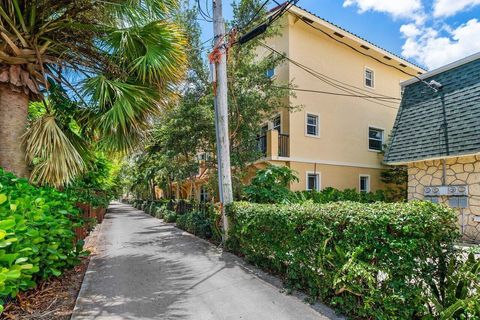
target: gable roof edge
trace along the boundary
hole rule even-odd
[[[291,7],[290,6],[289,11],[295,15],[299,15],[307,18],[333,31],[334,32],[338,32],[345,35],[353,41],[361,45],[367,46],[382,55],[387,56],[399,63],[406,65],[409,69],[415,70],[415,72],[426,73],[426,70],[410,61],[394,53],[387,50],[368,40],[367,40],[352,32],[323,18],[304,8],[297,5],[295,5]]]
[[[417,79],[419,78],[422,80],[437,75],[441,73],[460,66],[473,61],[480,59],[480,52],[471,55],[438,68],[418,76],[418,78],[413,78],[402,82],[399,84],[403,87],[417,82],[421,80]]]

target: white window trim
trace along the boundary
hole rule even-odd
[[[270,118],[272,119],[268,121],[269,126],[269,130],[273,130],[274,128],[274,126],[273,119],[279,116],[280,118],[280,129],[279,134],[281,134],[283,130],[282,131],[283,123],[283,116],[281,112],[277,112],[279,113],[274,114],[274,116]]]
[[[358,187],[359,192],[364,192],[361,189],[361,178],[364,177],[368,178],[368,182],[367,189],[365,192],[371,192],[371,176],[368,174],[360,174],[359,176],[358,185],[359,189]]]
[[[320,138],[321,134],[321,119],[320,114],[311,112],[305,112],[304,127],[305,127],[304,132],[305,136],[308,137],[316,138]],[[317,122],[317,135],[308,134],[307,126],[308,122],[308,115],[317,116],[318,121]]]
[[[367,145],[368,151],[373,152],[379,153],[383,151],[383,146],[385,142],[385,138],[386,130],[383,128],[378,126],[372,125],[368,125],[367,132]],[[369,144],[370,137],[369,134],[370,129],[382,130],[383,131],[382,140],[382,150],[380,150],[370,149]]]
[[[363,84],[365,88],[371,89],[375,89],[376,85],[376,73],[374,69],[370,67],[366,66],[364,67],[363,78]],[[366,72],[367,70],[372,72],[373,80],[372,78],[373,84],[373,86],[370,86],[366,85]]]
[[[322,189],[322,179],[321,172],[317,171],[316,172],[312,171],[306,171],[305,175],[306,181],[305,190],[310,191],[312,190],[310,189],[308,189],[308,176],[312,174],[316,174],[318,178],[317,181],[317,190],[315,191],[321,191]]]

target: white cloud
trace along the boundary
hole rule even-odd
[[[400,32],[405,41],[402,47],[402,54],[405,58],[412,59],[429,69],[436,68],[480,51],[480,23],[479,19],[473,19],[459,26],[447,25],[445,19],[480,4],[480,0],[434,0],[431,6],[422,6],[422,0],[343,0],[343,7],[357,7],[360,14],[369,11],[384,13],[395,19],[400,19],[406,22],[400,27]]]
[[[402,49],[402,55],[407,58],[411,58],[430,69],[436,68],[480,51],[480,41],[477,41],[480,33],[480,22],[476,19],[471,19],[466,23],[454,29],[449,27],[443,28],[447,35],[441,35],[439,30],[429,27],[425,27],[420,30],[415,26],[409,24],[402,26],[400,30],[406,39]]]
[[[361,14],[367,11],[375,11],[389,14],[390,15],[395,18],[412,18],[416,21],[419,22],[424,19],[423,9],[421,0],[345,0],[343,4],[344,7],[353,6],[357,6]]]
[[[410,38],[415,37],[420,35],[422,31],[414,24],[412,23],[408,24],[406,24],[401,26],[400,31],[406,38]]]
[[[480,0],[435,0],[433,7],[433,15],[436,17],[447,17],[455,15],[455,14],[464,10],[469,9],[477,5],[480,5]]]

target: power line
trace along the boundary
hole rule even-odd
[[[270,2],[270,0],[266,0],[259,8],[252,17],[247,23],[240,27],[238,27],[238,30],[242,30],[249,26],[250,24],[256,20],[258,16],[269,2]]]
[[[286,89],[294,91],[306,92],[313,93],[329,95],[340,96],[344,97],[361,98],[367,98],[376,99],[380,97],[375,96],[368,96],[349,94],[345,94],[333,92],[317,90],[309,89],[304,89],[292,87],[284,86],[273,86],[271,87],[282,89]],[[398,108],[396,107],[386,105],[384,106],[393,109],[398,110]]]
[[[210,46],[206,46],[207,43],[213,41],[214,37],[212,37],[207,40],[201,43],[197,46],[194,45],[192,46],[188,49],[186,50],[190,51],[194,49],[199,49],[197,50],[203,51],[210,48],[208,47]]]
[[[351,85],[322,74],[295,61],[291,60],[290,61],[295,64],[299,67],[310,73],[324,82],[340,90],[345,92],[354,93],[358,95],[368,96],[363,93],[359,93],[358,90],[369,93],[366,89],[364,89]],[[279,6],[280,7],[274,15],[267,18],[267,23],[260,24],[260,25],[241,38],[238,42],[243,43],[247,42],[265,31],[271,24],[282,16],[286,12],[290,12],[289,9],[299,1],[297,0],[289,1]],[[392,102],[390,101],[383,101],[382,99],[388,100],[393,98],[382,94],[378,94],[382,96],[375,99],[385,102]],[[270,47],[269,49],[279,54],[288,59],[289,58]],[[269,1],[267,0],[262,7]],[[276,0],[273,1],[279,4]],[[398,101],[400,99],[394,98]]]
[[[367,96],[363,95],[347,94],[333,92],[325,91],[310,89],[303,89],[294,87],[282,86],[275,86],[275,85],[272,87],[283,89],[290,89],[288,90],[307,92],[325,94],[350,97],[366,98],[370,98],[374,99],[381,98],[385,99],[385,98],[377,96]],[[401,100],[397,98],[390,98],[392,99],[399,100]]]
[[[210,18],[212,16],[209,8],[209,0],[205,0],[206,13],[207,13]]]
[[[351,94],[355,94],[360,96],[364,99],[373,103],[388,107],[392,107],[379,102],[384,102],[397,103],[394,101],[389,101],[394,97],[383,96],[379,98],[372,98],[369,96],[355,90],[347,88],[343,86],[337,84],[325,78],[321,73],[310,68],[294,60],[263,43],[259,44],[263,46],[276,53],[286,59],[290,62],[313,76],[322,81],[341,91]],[[377,101],[371,101],[375,99]]]
[[[331,35],[327,32],[321,29],[306,21],[305,21],[304,17],[297,14],[293,12],[289,11],[291,13],[301,20],[304,23],[308,26],[322,33],[331,39],[339,43],[344,45],[358,53],[370,58],[384,65],[395,69],[407,75],[415,78],[419,81],[423,83],[428,87],[436,92],[439,90],[434,87],[427,82],[416,75],[408,72],[394,65],[389,64],[371,55],[364,52],[345,42],[338,39]]]
[[[205,21],[209,22],[213,22],[213,21],[212,17],[204,12],[201,5],[200,0],[196,0],[200,15],[205,19]]]

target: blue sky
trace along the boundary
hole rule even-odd
[[[480,51],[480,0],[299,0],[298,5],[388,50],[428,69],[433,69]],[[201,22],[204,41],[212,36],[212,23]],[[231,19],[232,15],[231,4],[234,0],[224,0],[224,14],[227,19]],[[274,1],[270,1],[270,8],[275,5]]]

